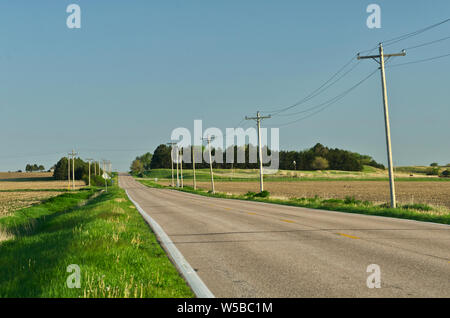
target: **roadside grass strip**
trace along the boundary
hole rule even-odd
[[[67,193],[48,199],[44,203],[17,211],[12,215],[0,219],[0,297],[60,297],[83,298],[113,298],[194,297],[193,293],[169,259],[144,220],[126,196],[125,191],[116,186],[108,188],[108,192],[93,190],[86,190]],[[67,284],[75,280],[73,266],[69,265],[77,265],[80,270],[80,288]]]
[[[183,188],[179,188],[161,185],[153,181],[149,180],[137,179],[140,183],[149,187],[171,189],[204,196],[228,199],[232,199],[261,202],[282,205],[301,207],[313,209],[341,212],[370,215],[407,219],[425,222],[429,222],[445,224],[450,224],[450,213],[447,208],[445,211],[434,210],[431,206],[423,204],[406,205],[395,208],[390,208],[387,203],[381,204],[377,204],[366,201],[355,200],[354,198],[338,199],[323,199],[318,197],[308,198],[274,199],[276,198],[243,195],[239,195],[217,192],[213,194],[212,192],[200,189],[195,190],[191,187],[187,186]]]

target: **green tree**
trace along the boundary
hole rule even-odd
[[[170,168],[171,166],[171,150],[172,148],[166,145],[162,144],[160,144],[155,150],[151,159],[150,168],[151,169]]]
[[[315,170],[324,170],[328,168],[329,167],[329,163],[328,162],[325,158],[318,156],[316,157],[315,157],[312,163],[312,168]]]
[[[144,170],[144,166],[140,159],[136,158],[132,163],[130,167],[131,172],[134,174],[139,174],[143,172]]]

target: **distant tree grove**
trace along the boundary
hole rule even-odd
[[[336,148],[332,149],[324,146],[319,143],[312,148],[300,151],[279,151],[279,169],[284,170],[331,170],[354,171],[362,171],[365,165],[381,169],[385,169],[384,165],[376,162],[372,157]],[[153,155],[148,153],[135,159],[131,164],[130,171],[135,174],[139,174],[152,169],[171,168],[171,157],[172,147],[162,144],[154,150]],[[259,167],[257,163],[249,163],[250,148],[256,147],[252,145],[245,145],[245,163],[237,163],[237,153],[238,147],[234,145],[234,163],[230,163],[226,162],[226,156],[227,150],[223,151],[223,163],[214,162],[214,167],[224,169],[238,168],[241,169],[256,169]],[[203,160],[195,163],[197,168],[208,168],[209,164]],[[183,163],[184,167],[188,169],[192,169],[192,163]],[[212,149],[212,155],[216,155],[216,149]],[[271,154],[269,149],[267,154]],[[203,147],[202,152],[206,149]]]
[[[89,163],[84,161],[79,158],[75,158],[75,169],[74,173],[75,175],[75,180],[84,180],[88,184],[89,172]],[[53,177],[57,180],[68,180],[68,161],[67,157],[62,157],[57,163],[54,168]],[[102,177],[98,175],[96,177],[94,174],[94,167],[92,162],[91,165],[91,184],[100,186],[104,184],[104,181]],[[72,166],[73,162],[70,158],[70,179],[72,179],[72,171],[73,167]],[[97,174],[99,174],[99,169],[97,165]],[[100,174],[102,174],[104,170],[100,170]]]
[[[44,171],[45,169],[43,165],[39,165],[35,164],[31,165],[32,164],[27,164],[25,170],[27,172]]]

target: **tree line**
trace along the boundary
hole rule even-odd
[[[328,148],[319,143],[313,147],[305,150],[297,151],[280,151],[278,155],[279,159],[279,169],[284,170],[331,170],[354,171],[362,171],[365,165],[381,169],[385,169],[384,165],[376,162],[372,157],[336,148]],[[137,157],[131,164],[130,169],[132,173],[137,174],[154,169],[171,168],[171,161],[172,147],[161,143],[154,151],[153,154],[148,153]],[[238,146],[234,146],[234,149],[228,149],[222,152],[223,159],[223,163],[214,162],[214,168],[227,169],[235,168],[242,169],[256,169],[259,167],[258,163],[250,163],[249,161],[251,151],[258,152],[255,146],[246,144],[243,148],[245,152],[245,163],[237,163]],[[227,162],[227,151],[234,150],[234,163]],[[196,162],[196,168],[208,168],[209,164],[203,160]],[[192,163],[182,163],[186,169],[192,169]],[[219,151],[213,148],[211,151],[213,156]],[[264,149],[263,152],[267,151],[268,155],[272,155],[270,149]],[[206,149],[202,146],[202,152]]]
[[[45,169],[46,168],[42,165],[32,164],[27,164],[25,170],[27,172],[44,171]]]
[[[89,173],[89,162],[84,161],[80,158],[75,158],[75,168],[74,170],[75,180],[84,180],[88,185]],[[68,180],[68,157],[63,157],[55,164],[53,175],[54,179],[59,180]],[[97,175],[94,175],[94,165],[95,164],[91,163],[91,185],[98,186],[104,186],[104,180],[100,175],[104,173],[97,165],[96,169]],[[73,162],[70,158],[70,178],[72,181],[73,170],[72,172],[73,166],[72,168]]]

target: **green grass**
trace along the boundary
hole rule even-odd
[[[0,243],[0,297],[184,297],[193,297],[194,295],[168,258],[148,226],[129,200],[123,190],[115,186],[108,189],[107,193],[96,190],[88,190],[66,193],[48,200],[41,204],[15,212],[12,216],[0,218],[0,230],[13,238]],[[67,287],[66,281],[70,274],[66,270],[69,264],[78,264],[81,270],[81,289]]]
[[[172,188],[173,189],[186,192],[210,197],[214,197],[230,199],[235,199],[270,203],[275,204],[301,207],[342,212],[362,214],[408,219],[420,221],[446,224],[450,224],[450,214],[447,210],[443,212],[434,209],[434,208],[424,204],[405,205],[393,209],[386,204],[376,205],[368,201],[360,201],[350,197],[343,199],[323,199],[318,197],[312,198],[276,199],[257,195],[253,193],[247,193],[247,195],[231,195],[223,193],[219,193],[213,194],[205,190],[196,190],[186,185],[183,189],[179,188]],[[138,180],[138,181],[147,186],[161,188],[171,188],[162,186],[150,180]]]

